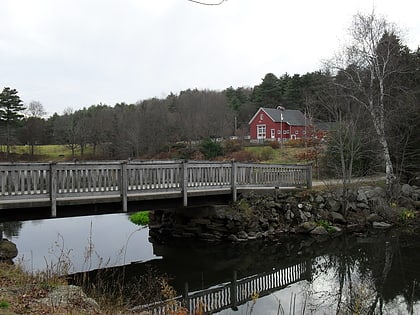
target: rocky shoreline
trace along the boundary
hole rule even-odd
[[[361,232],[373,228],[389,228],[393,226],[407,224],[415,219],[416,211],[420,210],[420,188],[415,186],[401,185],[398,199],[391,203],[387,201],[384,188],[373,186],[360,186],[349,191],[344,203],[341,192],[330,190],[314,190],[284,191],[278,190],[271,193],[259,193],[255,192],[244,195],[235,203],[228,206],[222,205],[194,209],[170,211],[156,211],[150,214],[150,237],[158,241],[173,238],[192,238],[207,241],[244,241],[263,238],[274,238],[279,235],[292,234],[306,234],[315,236],[324,235],[334,235],[344,232]]]

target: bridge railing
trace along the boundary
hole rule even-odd
[[[29,197],[32,198],[46,198],[49,196],[50,184],[50,165],[47,163],[21,163],[17,165],[15,164],[6,164],[2,163],[0,166],[0,195],[1,199],[24,199]]]
[[[236,309],[236,307],[245,303],[257,297],[263,297],[299,281],[311,279],[311,263],[309,260],[283,268],[273,270],[273,271],[244,278],[238,280],[235,271],[231,282],[222,284],[203,290],[192,292],[188,292],[188,285],[186,285],[185,291],[183,296],[179,296],[170,301],[166,301],[152,305],[136,307],[137,310],[147,310],[148,313],[156,315],[167,314],[168,308],[174,313],[181,307],[187,308],[190,314],[212,314],[230,308]]]
[[[122,201],[124,211],[127,211],[127,201],[130,197],[149,194],[154,196],[167,193],[175,193],[183,197],[183,205],[187,205],[188,193],[200,191],[211,194],[216,190],[226,190],[232,193],[233,200],[236,200],[237,191],[241,189],[248,189],[258,187],[311,187],[311,165],[274,165],[250,163],[224,162],[195,162],[179,161],[157,162],[118,161],[112,162],[45,163],[26,163],[0,164],[0,207],[8,200],[17,203],[21,200],[45,199],[50,201],[53,216],[56,215],[57,200],[66,200],[112,196]]]
[[[299,187],[308,186],[308,165],[276,165],[254,164],[245,164],[241,163],[237,165],[237,186],[261,186],[294,187],[298,186]]]

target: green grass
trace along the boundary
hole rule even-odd
[[[299,162],[296,157],[296,154],[303,152],[307,149],[303,148],[295,148],[284,146],[282,149],[278,148],[274,149],[269,146],[255,146],[251,147],[247,147],[244,149],[253,153],[258,156],[259,160],[265,163],[274,164],[295,164]]]
[[[149,211],[139,211],[129,216],[130,221],[134,223],[135,224],[144,226],[149,224]]]
[[[67,160],[72,158],[72,153],[69,147],[65,145],[39,145],[34,147],[34,155],[41,156],[43,160],[55,160],[53,161]],[[11,148],[11,153],[22,154],[30,154],[30,150],[31,150],[30,146],[24,145],[16,145]],[[91,146],[88,146],[84,151],[85,156],[93,153],[93,150]],[[80,149],[79,148],[75,150],[75,157],[81,157]]]

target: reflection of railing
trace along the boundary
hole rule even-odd
[[[310,165],[272,165],[251,163],[201,162],[172,161],[162,162],[124,162],[49,163],[24,163],[0,164],[0,209],[9,208],[18,208],[38,206],[51,206],[51,216],[56,216],[57,205],[68,205],[107,202],[122,202],[123,211],[127,211],[127,201],[132,200],[153,199],[161,199],[179,197],[183,199],[183,206],[187,205],[188,196],[209,195],[221,193],[231,193],[235,201],[238,190],[261,188],[288,187],[311,187],[312,174]]]
[[[237,280],[235,271],[232,282],[223,284],[207,289],[188,293],[188,285],[183,296],[179,296],[172,300],[146,306],[138,307],[135,309],[146,309],[150,314],[157,315],[167,314],[168,310],[175,311],[181,307],[187,308],[191,314],[196,314],[198,310],[207,314],[215,313],[228,308],[236,309],[236,307],[251,300],[256,296],[261,297],[265,296],[299,281],[311,279],[311,265],[309,260],[301,263],[280,269],[276,269],[269,272]]]

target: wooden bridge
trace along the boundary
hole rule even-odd
[[[161,302],[150,305],[145,305],[134,308],[133,310],[147,310],[148,313],[155,315],[163,315],[169,312],[177,313],[175,312],[182,307],[186,308],[190,314],[213,314],[229,308],[236,310],[238,306],[257,298],[263,297],[282,289],[294,283],[304,280],[311,281],[311,263],[309,260],[280,269],[274,269],[273,271],[244,278],[238,280],[235,271],[232,282],[221,284],[207,289],[189,293],[187,284],[183,296],[178,296],[171,300]]]
[[[272,189],[286,187],[301,187],[312,188],[312,170],[310,165],[288,165],[224,162],[172,161],[150,161],[146,162],[128,161],[113,162],[42,163],[18,163],[0,164],[0,209],[13,209],[33,207],[51,207],[51,217],[57,217],[57,206],[104,203],[121,202],[123,212],[127,212],[127,202],[132,201],[177,198],[181,198],[183,206],[188,206],[188,197],[224,194],[231,194],[235,202],[238,192],[254,189]]]

